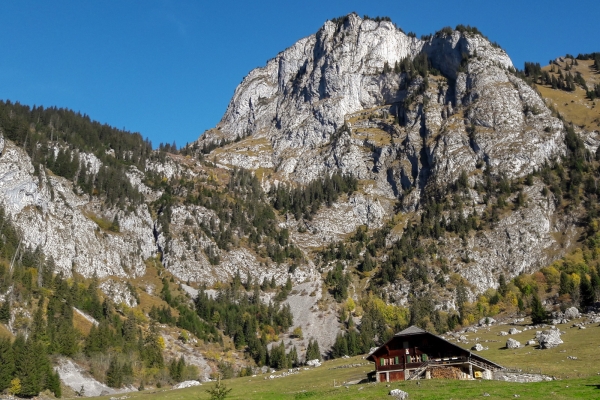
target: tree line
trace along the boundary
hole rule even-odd
[[[127,203],[139,204],[143,199],[140,193],[130,183],[125,174],[126,169],[132,164],[143,172],[147,161],[152,155],[152,145],[147,139],[143,139],[139,133],[133,133],[115,128],[92,120],[88,116],[63,108],[35,106],[31,107],[8,101],[0,101],[0,127],[5,137],[24,149],[31,158],[35,171],[35,175],[39,175],[39,166],[52,170],[55,174],[72,181],[81,188],[84,193],[105,196],[108,203],[124,208]],[[104,164],[97,174],[92,174],[87,164],[82,161],[80,156],[82,152],[94,154]]]
[[[285,184],[280,184],[276,186],[272,186],[269,192],[269,196],[272,200],[273,207],[278,211],[285,213],[291,213],[298,221],[301,217],[310,221],[324,203],[328,208],[344,193],[349,195],[356,191],[358,183],[356,178],[336,172],[321,179],[318,179],[304,186],[295,187]]]

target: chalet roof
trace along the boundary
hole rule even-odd
[[[406,335],[413,334],[427,333],[428,332],[418,327],[413,325],[405,329],[400,332],[397,333],[393,336],[402,336]]]
[[[374,361],[374,354],[380,350],[385,348],[390,342],[397,338],[405,336],[414,335],[418,335],[422,334],[429,335],[433,336],[442,341],[454,347],[456,347],[462,350],[469,352],[470,356],[481,361],[488,363],[500,368],[504,368],[502,366],[477,354],[473,353],[469,350],[463,348],[439,336],[413,325],[397,333],[387,342],[373,351],[370,351],[368,356],[366,359],[370,361]]]

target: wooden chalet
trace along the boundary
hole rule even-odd
[[[369,354],[367,360],[374,362],[376,370],[370,373],[368,377],[373,378],[378,382],[387,382],[418,379],[448,378],[453,379],[492,379],[492,372],[503,369],[503,367],[476,354],[462,348],[436,335],[415,326],[411,326],[395,335],[386,343]]]

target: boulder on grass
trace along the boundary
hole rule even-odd
[[[179,389],[186,388],[196,386],[198,386],[202,384],[198,381],[194,380],[188,380],[190,381],[185,381],[180,383],[173,386],[173,389]]]
[[[408,399],[409,396],[408,393],[403,391],[399,389],[394,389],[389,392],[389,395],[394,397],[394,398],[403,400]]]
[[[569,307],[564,313],[564,318],[568,319],[572,319],[579,318],[580,316],[579,310],[575,307]]]
[[[481,326],[491,325],[497,322],[496,321],[496,320],[490,317],[485,317],[481,319],[480,318],[478,325]]]
[[[536,334],[536,338],[540,344],[540,348],[546,349],[552,348],[564,343],[560,337],[562,333],[557,329],[549,329],[551,330],[546,330]]]
[[[515,328],[510,328],[508,332],[511,335],[518,334],[516,333],[521,333],[521,331]]]
[[[321,362],[317,359],[313,359],[315,360],[310,360],[306,363],[308,366],[317,367],[321,365]]]
[[[477,351],[481,351],[485,349],[484,348],[481,344],[477,343],[477,344],[473,346],[471,350]]]
[[[515,349],[520,347],[522,345],[516,340],[511,338],[509,339],[508,339],[506,343],[506,347],[509,349]]]

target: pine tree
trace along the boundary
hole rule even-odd
[[[297,351],[296,346],[293,346],[288,355],[289,363],[290,366],[293,367],[297,367],[299,364],[298,352]]]
[[[41,389],[41,378],[39,369],[38,367],[40,358],[47,356],[44,354],[39,354],[39,349],[34,344],[32,340],[25,341],[23,338],[23,342],[18,344],[18,349],[15,353],[15,366],[16,376],[20,379],[21,387],[20,395],[26,397],[31,397],[37,395]]]
[[[584,272],[580,280],[580,304],[581,308],[585,310],[586,307],[593,305],[595,299],[595,295],[594,290],[590,281]]]
[[[508,289],[505,276],[501,273],[499,277],[499,281],[498,292],[502,297],[504,297],[508,291]]]
[[[544,323],[548,320],[548,315],[541,302],[541,301],[537,295],[538,294],[534,294],[532,299],[531,308],[531,316],[533,324],[539,324]]]
[[[43,306],[44,298],[43,300],[43,296],[38,303],[38,307],[34,315],[33,322],[31,330],[31,339],[36,341],[43,342],[47,341],[46,327],[46,323],[43,316],[44,311]]]
[[[121,367],[114,356],[110,362],[109,367],[106,372],[106,378],[105,382],[109,387],[118,388],[122,387],[122,372]]]
[[[369,251],[365,251],[365,253],[363,261],[360,268],[362,272],[367,272],[371,271],[374,267],[374,263]]]
[[[339,358],[349,354],[346,337],[341,333],[338,333],[332,349],[332,353],[331,353],[333,358]]]
[[[221,379],[221,375],[219,375],[217,379],[217,381],[216,385],[212,388],[207,390],[210,396],[210,400],[224,400],[232,390],[231,388],[227,388],[222,382]]]
[[[348,351],[348,355],[352,356],[360,354],[359,338],[357,333],[356,330],[349,328],[349,331],[347,335],[346,335]],[[352,321],[352,318],[350,318],[350,321]]]
[[[147,367],[152,368],[162,368],[164,365],[164,361],[162,353],[162,349],[159,343],[159,337],[156,325],[152,324],[150,328],[150,331],[144,341],[143,358],[145,363]]]
[[[573,290],[573,282],[566,272],[562,271],[560,275],[559,291],[559,295],[570,294]]]
[[[1,392],[9,387],[14,374],[15,368],[13,349],[11,345],[10,339],[6,338],[0,338],[0,392]]]
[[[58,372],[53,372],[50,368],[49,372],[50,372],[47,379],[47,387],[50,391],[54,393],[55,397],[60,398],[62,395],[61,385],[60,378]]]
[[[308,361],[316,359],[321,360],[321,356],[319,346],[317,341],[312,338],[309,341],[306,352],[306,361]]]
[[[0,306],[0,322],[4,323],[8,323],[10,319],[10,305],[9,301],[4,301]]]

